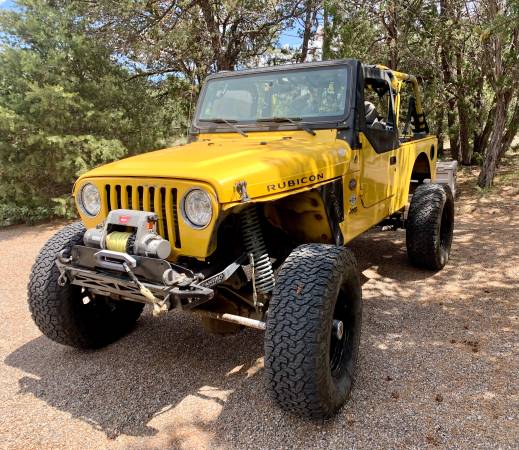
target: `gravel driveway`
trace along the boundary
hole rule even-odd
[[[483,197],[461,187],[452,259],[446,269],[436,274],[412,268],[407,264],[403,232],[371,232],[352,243],[363,274],[364,318],[359,375],[351,400],[335,420],[315,424],[283,413],[271,403],[264,386],[262,333],[250,330],[230,338],[208,337],[194,317],[176,313],[156,320],[147,311],[133,333],[112,346],[96,352],[78,351],[55,344],[42,336],[31,321],[26,303],[26,283],[32,262],[43,243],[60,225],[21,226],[0,230],[0,318],[0,448],[77,448],[392,448],[519,448],[519,192],[517,185]]]

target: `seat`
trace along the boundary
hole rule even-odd
[[[365,111],[365,115],[366,125],[374,129],[380,129],[385,130],[386,126],[384,122],[379,119],[379,115],[374,104],[368,101],[364,101]]]

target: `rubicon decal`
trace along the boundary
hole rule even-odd
[[[315,175],[305,176],[280,182],[275,184],[267,184],[267,191],[271,192],[288,188],[291,188],[306,184],[320,181],[324,180],[324,173],[316,174]]]

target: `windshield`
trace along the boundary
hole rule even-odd
[[[223,119],[239,123],[255,122],[262,119],[275,118],[296,118],[307,122],[313,120],[337,119],[345,115],[348,69],[344,67],[320,67],[320,68],[249,74],[212,79],[207,82],[198,110],[197,121],[210,121],[214,119]]]

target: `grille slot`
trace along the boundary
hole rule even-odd
[[[121,187],[120,185],[116,185],[115,187],[116,191],[116,205],[118,205],[118,207],[122,207],[121,194]]]
[[[174,226],[175,246],[175,247],[179,248],[181,247],[180,236],[179,226],[178,219],[178,210],[177,193],[177,189],[171,189],[172,203],[172,212],[173,218],[172,216]]]
[[[132,186],[126,186],[126,192],[128,205],[128,209],[132,209],[133,202],[132,195]]]
[[[161,219],[160,219],[163,225],[164,233],[163,235],[166,240],[169,240],[169,234],[167,218],[166,203],[166,190],[163,186],[160,189],[160,195],[161,215]]]
[[[108,211],[110,211],[113,209],[111,203],[110,189],[110,185],[106,185],[105,187],[106,201]]]
[[[157,230],[161,236],[170,241],[175,248],[181,248],[180,232],[178,218],[178,196],[176,188],[138,186],[126,185],[111,185],[107,184],[105,187],[106,203],[108,211],[124,208],[145,211],[153,211],[158,217]]]
[[[154,186],[149,188],[150,210],[155,212],[155,208],[154,210],[155,204],[155,190]]]
[[[136,208],[140,211],[144,211],[143,207],[144,197],[142,186],[139,186],[137,189],[137,194],[138,200],[137,202],[138,208]]]

